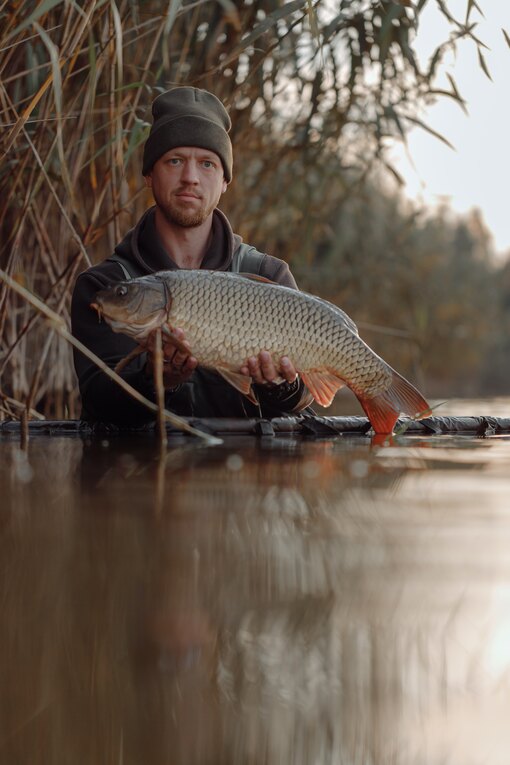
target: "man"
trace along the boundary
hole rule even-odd
[[[144,148],[143,174],[156,202],[116,248],[113,257],[79,275],[74,291],[71,316],[74,335],[113,368],[135,345],[132,339],[112,331],[106,323],[100,323],[90,306],[98,290],[117,282],[158,271],[179,268],[255,272],[280,284],[297,288],[287,264],[244,245],[217,206],[232,177],[232,147],[228,133],[231,126],[230,118],[222,103],[210,92],[190,87],[179,87],[161,94],[152,104],[153,124]],[[288,358],[283,357],[277,370],[268,352],[262,349],[258,356],[246,360],[242,373],[252,376],[259,406],[253,404],[216,374],[200,367],[191,352],[185,353],[164,339],[164,381],[166,408],[184,416],[209,417],[268,417],[300,411],[312,401]],[[75,352],[75,363],[83,405],[82,419],[125,425],[138,426],[153,420],[153,414],[126,394],[81,353]],[[154,377],[154,337],[150,337],[146,352],[132,361],[122,372],[124,379],[149,399],[155,400]],[[183,331],[177,327],[173,333],[188,347]],[[283,383],[275,384],[277,378],[284,379]]]

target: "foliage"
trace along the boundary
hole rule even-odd
[[[318,256],[313,268],[298,269],[299,275],[310,291],[317,291],[322,283],[323,296],[342,306],[357,321],[362,337],[388,361],[416,381],[432,396],[471,395],[479,393],[487,379],[486,366],[489,347],[493,344],[495,329],[500,325],[502,314],[498,307],[501,269],[496,267],[490,237],[477,210],[462,218],[454,217],[446,206],[427,216],[397,194],[391,194],[374,183],[362,196],[350,199],[331,223],[317,249]]]
[[[465,20],[454,20],[442,0],[434,1],[450,23],[450,38],[441,42],[425,67],[418,62],[413,47],[426,0],[249,0],[207,0],[158,2],[147,0],[41,0],[37,3],[5,1],[0,3],[0,108],[2,119],[0,186],[5,203],[0,213],[0,266],[42,297],[67,320],[70,294],[76,273],[107,254],[148,202],[140,175],[140,148],[147,136],[150,102],[159,91],[180,83],[212,89],[231,109],[237,169],[225,209],[242,233],[266,244],[296,264],[315,261],[316,247],[323,245],[335,213],[351,202],[371,166],[387,166],[385,149],[389,140],[403,139],[412,125],[423,125],[422,111],[430,99],[441,95],[463,102],[452,79],[450,91],[435,91],[434,78],[445,51],[461,38],[471,38],[485,69],[482,47],[471,18],[478,5],[468,0]],[[77,399],[69,349],[46,325],[41,327],[25,305],[3,288],[0,292],[0,362],[2,410],[13,416],[19,408],[35,406],[52,416],[77,415]],[[405,259],[397,268],[407,282]]]

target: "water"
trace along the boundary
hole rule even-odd
[[[11,438],[0,438],[0,691],[0,762],[6,765],[159,764],[184,765],[410,765],[506,765],[509,757],[508,694],[510,687],[510,437],[401,437],[391,446],[374,446],[362,436],[321,441],[237,438],[215,448],[198,448],[185,438],[162,458],[150,438],[88,440],[42,436],[31,439],[27,456]],[[510,400],[449,402],[439,413],[509,415]]]

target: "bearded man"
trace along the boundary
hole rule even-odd
[[[114,333],[106,323],[98,323],[97,316],[91,307],[97,291],[118,282],[164,270],[177,269],[201,269],[254,273],[286,286],[298,288],[286,263],[243,243],[217,205],[232,179],[232,147],[229,135],[231,120],[222,103],[211,92],[191,87],[178,87],[159,95],[152,104],[153,123],[144,150],[142,172],[155,202],[116,247],[113,256],[79,275],[74,289],[71,314],[73,334],[112,368],[135,348],[135,341],[126,336]],[[216,373],[199,367],[187,343],[182,329],[175,327],[172,332],[181,343],[179,350],[168,338],[163,337],[165,404],[168,409],[182,416],[205,417],[269,417],[299,412],[312,401],[288,357],[283,357],[276,366],[269,353],[262,349],[257,357],[248,358],[241,372],[252,377],[258,405],[252,403]],[[92,422],[105,422],[123,426],[140,426],[154,419],[154,415],[122,390],[84,355],[76,350],[74,358],[82,400],[82,419]],[[153,335],[147,342],[147,351],[131,361],[121,373],[126,382],[152,401],[156,399],[154,376],[154,339]]]

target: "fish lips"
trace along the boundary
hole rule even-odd
[[[171,304],[171,297],[163,282],[152,277],[144,277],[127,282],[122,282],[102,290],[97,293],[90,307],[97,311],[100,319],[104,317],[114,331],[140,336],[159,326],[167,319]]]

